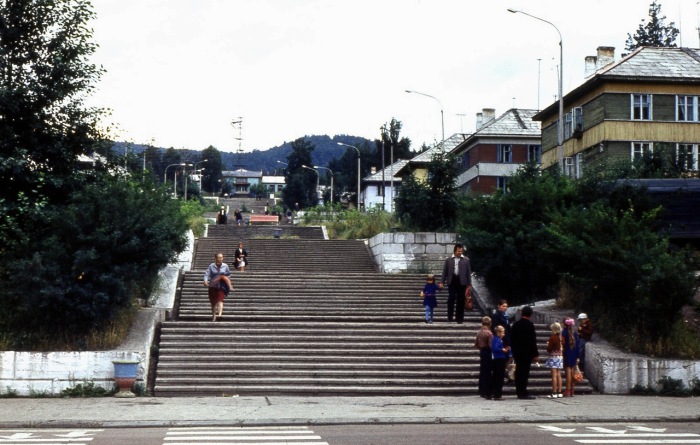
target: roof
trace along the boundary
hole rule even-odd
[[[392,172],[393,174],[393,182],[400,182],[402,177],[395,176],[403,167],[409,163],[409,160],[399,160],[384,169],[385,173],[384,182],[392,181]],[[362,181],[371,182],[382,182],[382,170],[380,170],[375,173],[367,176]]]
[[[564,95],[564,102],[575,100],[601,83],[626,81],[666,83],[700,83],[700,49],[659,47],[641,47],[617,61],[599,70],[568,93]],[[533,117],[540,122],[544,117],[558,112],[558,102],[557,100]]]
[[[243,169],[239,169],[232,171],[222,171],[222,176],[227,177],[246,177],[255,178],[262,177],[262,171],[251,171]]]
[[[511,137],[515,136],[532,137],[541,138],[541,124],[537,121],[533,121],[533,117],[539,112],[537,110],[512,108],[507,111],[497,118],[490,121],[475,132],[470,139],[485,136],[506,136]]]
[[[410,160],[410,164],[419,163],[428,163],[431,161],[433,154],[440,152],[442,146],[438,143],[431,147],[427,150],[419,154]],[[470,136],[469,134],[460,133],[456,133],[445,140],[444,146],[445,148],[445,152],[449,153]]]

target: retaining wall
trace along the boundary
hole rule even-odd
[[[155,292],[150,307],[140,309],[125,341],[117,349],[106,351],[92,351],[74,352],[70,351],[46,352],[0,351],[0,394],[11,391],[21,396],[59,396],[64,389],[91,382],[108,390],[115,388],[113,360],[139,360],[139,366],[137,383],[145,383],[150,364],[150,348],[153,343],[156,327],[165,317],[167,312],[171,311],[174,304],[180,270],[189,270],[192,262],[193,234],[188,232],[188,248],[178,257],[178,261],[162,269],[159,273],[159,285]]]
[[[379,233],[368,240],[369,249],[380,272],[389,273],[413,272],[418,273],[433,273],[441,276],[445,259],[452,255],[457,238],[457,233],[411,232]]]

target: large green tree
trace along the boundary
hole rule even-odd
[[[222,163],[221,152],[211,145],[203,150],[199,166],[204,168],[202,180],[202,190],[212,193],[217,193],[221,191],[223,178],[222,173]]]
[[[298,138],[292,144],[292,151],[287,158],[287,164],[285,172],[285,179],[286,183],[282,195],[284,203],[290,208],[294,209],[298,207],[303,208],[314,206],[318,204],[316,189],[317,181],[316,173],[302,166],[310,167],[313,165],[311,154],[315,148],[314,145],[305,138]]]
[[[634,35],[628,33],[628,37],[625,48],[628,51],[632,51],[637,48],[646,46],[655,47],[676,47],[676,40],[679,34],[679,30],[675,26],[675,22],[666,23],[666,17],[661,14],[661,4],[655,0],[649,6],[649,22],[642,18],[642,22],[639,26]]]
[[[61,202],[72,193],[66,183],[76,168],[78,155],[87,154],[95,148],[93,142],[98,137],[95,124],[99,116],[98,110],[84,108],[84,100],[103,71],[88,60],[97,47],[91,40],[91,30],[87,23],[94,17],[90,2],[82,0],[7,0],[0,3],[0,184],[0,237],[9,243],[16,242],[27,236],[27,221],[40,217],[40,209],[48,202]]]

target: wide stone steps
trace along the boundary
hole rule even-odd
[[[227,238],[236,240],[237,241],[258,238],[274,238],[277,232],[283,238],[290,237],[290,238],[310,240],[324,240],[324,234],[323,230],[320,226],[310,227],[306,227],[286,224],[274,225],[245,225],[239,226],[234,223],[231,213],[229,217],[229,223],[225,225],[209,225],[207,229],[207,238]],[[282,223],[287,218],[281,216]]]
[[[350,396],[393,395],[454,395],[477,394],[479,357],[473,345],[482,314],[477,311],[466,313],[464,324],[446,323],[446,289],[439,293],[434,324],[424,324],[424,308],[418,295],[425,282],[425,274],[381,274],[376,272],[366,245],[360,241],[277,239],[247,239],[243,240],[250,257],[250,267],[244,272],[232,272],[234,290],[226,297],[223,321],[212,322],[207,290],[203,283],[203,270],[211,262],[214,252],[222,251],[229,264],[240,238],[199,239],[195,256],[195,270],[184,274],[173,320],[164,322],[161,326],[155,394],[161,396],[243,395],[339,395]],[[550,393],[550,371],[545,368],[532,368],[530,389],[536,393]],[[545,326],[538,326],[538,343],[543,355],[550,330]],[[506,396],[515,393],[512,384],[504,388]],[[591,391],[588,385],[579,387],[581,392]],[[360,263],[362,270],[352,269]]]
[[[213,260],[215,253],[221,252],[224,256],[224,261],[232,265],[235,254],[239,241],[243,242],[248,254],[249,263],[246,267],[246,271],[312,273],[316,276],[326,273],[376,273],[376,267],[369,254],[368,248],[363,241],[353,240],[342,242],[338,240],[257,239],[246,239],[230,238],[226,239],[210,238],[201,238],[197,243],[192,270],[205,270]]]

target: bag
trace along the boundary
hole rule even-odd
[[[472,296],[472,287],[468,286],[465,292],[465,310],[472,311],[474,308],[474,302]]]
[[[580,370],[580,368],[576,364],[573,374],[573,380],[578,383],[582,382],[583,380],[583,374]]]
[[[506,376],[509,381],[515,381],[515,372],[516,366],[514,362],[511,362],[507,367]]]

